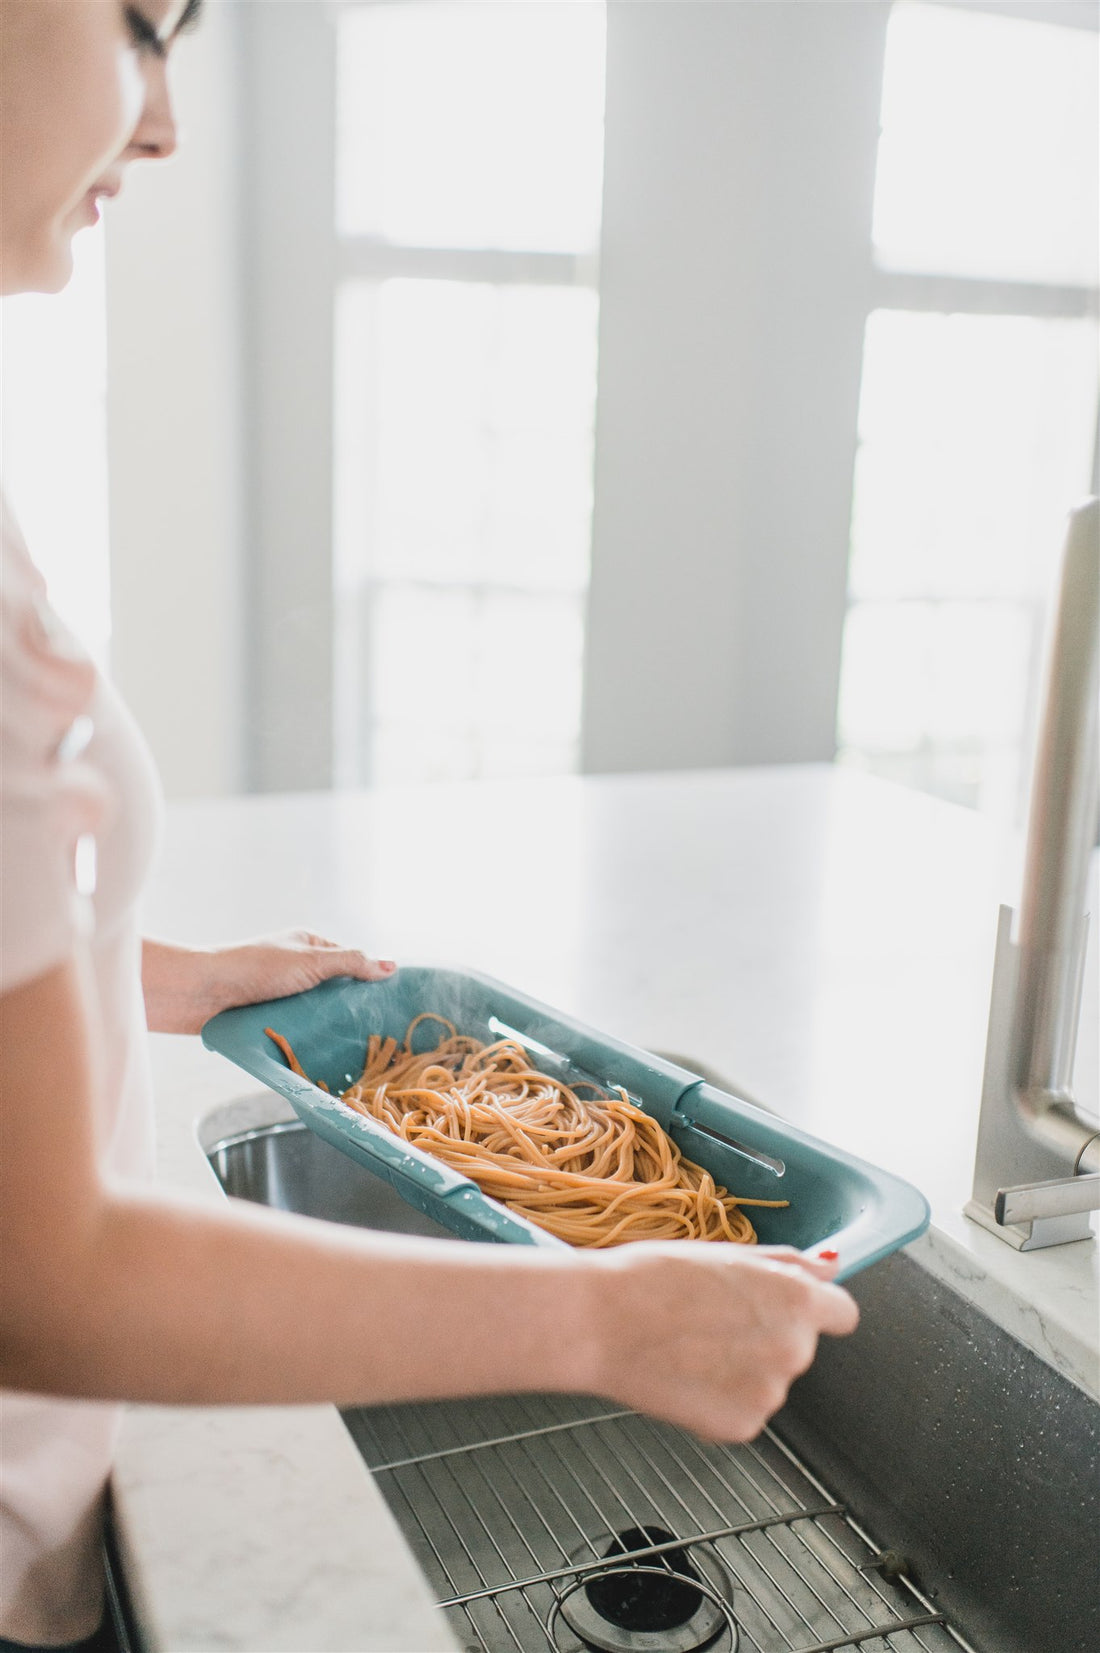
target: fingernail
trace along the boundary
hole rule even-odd
[[[826,1261],[836,1261],[839,1257],[838,1251],[834,1249],[824,1249],[817,1253],[818,1259]]]
[[[380,969],[387,972],[392,972],[396,967],[395,961],[391,960],[379,960],[378,963]]]

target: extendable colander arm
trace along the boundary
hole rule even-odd
[[[1017,1248],[1027,1250],[1089,1237],[1089,1211],[1100,1206],[1100,1143],[1096,1124],[1077,1113],[1072,1084],[1088,926],[1086,907],[1089,866],[1100,815],[1100,500],[1092,499],[1070,514],[1062,563],[1060,591],[1049,646],[1044,710],[1031,794],[1027,846],[1018,935],[1013,937],[1014,912],[1002,907],[999,925],[973,1192],[966,1213]]]

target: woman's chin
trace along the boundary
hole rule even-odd
[[[68,285],[74,273],[73,242],[77,234],[99,223],[99,211],[93,194],[89,193],[32,240],[28,235],[24,244],[3,248],[0,265],[3,275],[3,292],[6,296],[21,293],[57,294]]]
[[[25,294],[58,294],[69,284],[73,271],[73,261],[71,255],[67,259],[57,258],[36,261],[13,269],[11,260],[0,258],[0,268],[3,278],[0,287],[0,297],[14,297]]]
[[[73,276],[74,262],[72,245],[73,237],[81,225],[66,227],[55,236],[49,248],[44,250],[35,273],[35,279],[27,284],[26,290],[49,294],[59,293],[67,286]]]

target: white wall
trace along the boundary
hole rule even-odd
[[[862,341],[870,277],[870,226],[887,6],[859,3],[781,3],[611,0],[608,19],[608,90],[593,564],[588,640],[583,761],[587,770],[655,769],[832,758]]]
[[[179,154],[167,163],[140,163],[131,168],[123,195],[110,206],[107,229],[109,491],[114,675],[151,742],[169,797],[238,791],[242,781],[243,692],[241,586],[244,503],[242,468],[236,163],[239,150],[235,7],[214,1],[196,35],[181,42],[173,63],[182,138]]]

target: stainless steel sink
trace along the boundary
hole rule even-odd
[[[1100,1599],[1096,1563],[1100,1408],[902,1254],[855,1279],[864,1319],[855,1338],[827,1343],[769,1430],[748,1447],[717,1448],[589,1397],[535,1396],[346,1411],[343,1419],[419,1559],[464,1648],[517,1653],[683,1653],[704,1645],[716,1653],[819,1653],[856,1646],[872,1653],[941,1653],[968,1647],[984,1653],[1093,1653],[1100,1644]],[[280,1100],[267,1093],[209,1116],[200,1135],[225,1191],[284,1209],[368,1227],[418,1234],[445,1234],[382,1182],[299,1125]]]
[[[450,1239],[454,1237],[447,1229],[406,1203],[389,1184],[329,1146],[296,1120],[246,1129],[219,1140],[208,1151],[208,1157],[227,1194],[277,1208],[355,1226]]]

